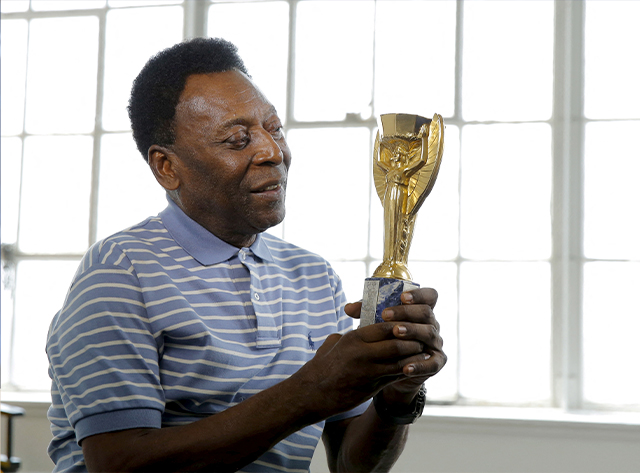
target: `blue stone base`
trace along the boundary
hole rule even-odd
[[[410,290],[416,289],[420,287],[417,283],[394,279],[386,278],[366,278],[365,283],[362,308],[360,319],[360,327],[383,322],[381,314],[385,308],[394,306],[401,305],[400,295],[404,292]]]

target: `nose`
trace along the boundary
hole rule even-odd
[[[283,152],[279,144],[269,132],[263,128],[260,128],[253,138],[257,148],[252,161],[256,164],[267,164],[278,165],[282,163],[284,159]]]

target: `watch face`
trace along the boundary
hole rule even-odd
[[[422,415],[425,406],[426,400],[426,389],[422,386],[417,396],[416,396],[414,413],[418,417]]]

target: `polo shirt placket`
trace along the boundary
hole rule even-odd
[[[250,274],[250,297],[256,318],[257,329],[256,336],[256,348],[279,348],[281,345],[281,338],[282,316],[280,291],[265,291],[262,284],[263,279],[267,278],[266,265],[267,263],[263,261],[253,253],[251,249],[247,248],[242,248],[239,252],[239,257],[242,264],[246,267]]]

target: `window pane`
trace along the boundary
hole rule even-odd
[[[35,19],[31,21],[29,44],[27,108],[26,115],[26,130],[31,133],[81,133],[93,131],[95,122],[96,88],[98,33],[98,19],[94,17]]]
[[[550,266],[545,263],[462,263],[460,272],[460,373],[461,395],[474,400],[496,403],[546,403],[550,397],[550,324]]]
[[[0,308],[2,316],[0,321],[1,339],[0,347],[1,365],[2,374],[1,379],[3,387],[10,381],[10,377],[13,319],[13,298],[12,287],[14,274],[5,267],[5,261],[2,260],[0,266],[1,285]]]
[[[19,244],[21,251],[38,253],[47,252],[57,253],[82,252],[87,248],[92,155],[92,138],[84,136],[56,136],[54,137],[30,137],[25,140],[20,216]]]
[[[126,109],[133,81],[144,65],[151,57],[163,49],[169,47],[182,40],[183,22],[183,7],[157,7],[155,8],[141,8],[109,11],[107,15],[105,62],[105,80],[102,125],[107,130],[129,130],[130,124]],[[156,34],[141,34],[142,25],[151,25]]]
[[[543,120],[551,117],[552,103],[554,2],[547,0],[533,1],[486,1],[464,2],[464,33],[462,89],[462,110],[465,120]]]
[[[434,188],[419,211],[415,227],[413,240],[409,254],[409,263],[416,260],[453,259],[458,255],[458,211],[459,201],[458,190],[460,146],[459,137],[459,129],[451,125],[446,125],[445,136],[445,149],[440,170]],[[383,210],[381,202],[374,187],[372,187],[370,253],[374,258],[382,259],[383,255],[384,223]]]
[[[327,259],[356,259],[366,256],[368,228],[368,216],[370,132],[364,128],[329,128],[325,129],[298,129],[288,131],[287,137],[293,156],[287,187],[287,215],[284,225],[284,235],[287,240],[320,254]]]
[[[364,281],[367,277],[365,263],[361,261],[352,262],[348,261],[334,261],[329,262],[342,280],[344,292],[348,302],[355,302],[361,300],[363,296]],[[358,325],[357,320],[355,325]]]
[[[78,261],[40,261],[35,260],[19,262],[17,270],[17,279],[15,307],[16,311],[13,356],[14,369],[12,373],[12,380],[19,389],[46,391],[50,389],[50,380],[48,376],[48,360],[43,348],[52,318],[61,307],[73,276],[78,266]]]
[[[15,243],[17,239],[18,220],[20,188],[21,166],[22,143],[19,138],[11,138],[3,137],[1,145],[1,161],[0,159],[1,170],[0,174],[1,180],[0,186],[1,194],[1,239],[2,243]]]
[[[343,120],[349,112],[369,119],[371,115],[373,53],[374,1],[356,1],[326,2],[306,1],[298,3],[297,12],[296,39],[295,92],[294,115],[298,120]]]
[[[235,44],[250,74],[269,101],[274,104],[280,116],[284,120],[286,113],[289,13],[289,5],[285,2],[266,2],[264,3],[233,3],[212,5],[209,10],[208,31],[209,36],[225,38]]]
[[[550,202],[551,190],[551,128],[545,124],[520,124],[516,125],[478,125],[464,127],[462,137],[461,230],[461,251],[464,257],[476,259],[534,259],[549,258],[551,249]]]
[[[0,3],[0,8],[2,13],[6,13],[19,12],[27,11],[29,7],[29,0],[3,0]],[[4,21],[2,27],[4,32]]]
[[[595,1],[591,0],[586,2],[585,47],[585,116],[592,118],[640,118],[640,67],[638,67],[638,53],[640,49],[640,29],[638,25],[640,18],[640,1]]]
[[[57,11],[68,10],[91,9],[102,8],[106,5],[106,0],[54,0],[56,1],[48,0],[31,0],[31,8],[35,11]]]
[[[584,397],[587,402],[640,407],[640,384],[635,369],[640,356],[640,347],[637,341],[637,335],[640,331],[640,307],[637,302],[638,288],[640,288],[640,263],[624,263],[598,262],[585,264],[584,269],[583,311]]]
[[[640,172],[640,152],[636,142],[640,132],[640,122],[600,122],[588,123],[586,127],[585,146],[584,218],[584,255],[590,258],[635,259],[640,258],[640,188],[637,183]]]
[[[457,267],[455,263],[410,263],[409,267],[415,281],[419,283],[421,287],[432,287],[438,291],[438,300],[434,312],[441,327],[440,332],[444,341],[444,351],[448,358],[445,368],[435,377],[427,381],[428,396],[429,400],[452,400],[456,397],[458,390],[457,380],[458,376],[458,326]]]
[[[26,68],[28,26],[26,20],[2,20],[1,25],[2,31],[1,52],[2,62],[0,83],[2,102],[0,123],[3,136],[22,133],[23,129]]]
[[[148,166],[136,148],[131,133],[123,133],[103,136],[101,144],[100,175],[97,238],[102,239],[116,232],[140,222],[150,216],[155,216],[166,207],[166,201],[164,189],[158,184]]]
[[[108,6],[116,8],[119,7],[129,7],[159,5],[166,5],[179,4],[183,3],[183,0],[108,0]]]
[[[432,116],[434,112],[446,116],[452,116],[454,111],[456,2],[441,2],[390,1],[377,3],[376,21],[375,62],[375,114],[390,113],[413,113],[425,116]]]

